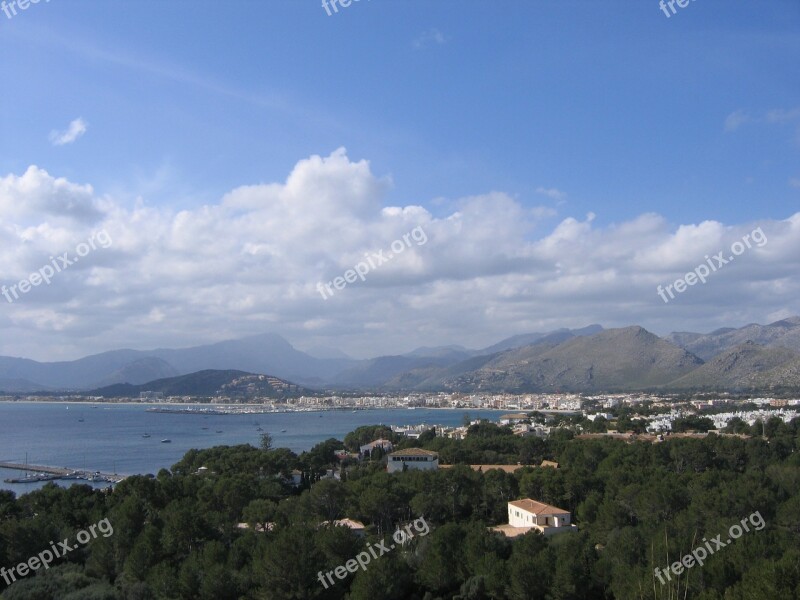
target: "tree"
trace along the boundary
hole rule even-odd
[[[273,501],[266,499],[259,498],[251,501],[244,509],[242,514],[244,521],[254,528],[260,527],[266,531],[267,524],[274,519],[277,507],[277,504]]]
[[[268,451],[272,450],[273,446],[273,438],[271,434],[265,432],[261,434],[260,439],[260,448],[264,451]]]
[[[348,493],[346,487],[342,482],[331,479],[324,479],[315,484],[311,489],[310,494],[313,505],[316,511],[324,520],[331,521],[342,517],[344,508],[347,502]]]

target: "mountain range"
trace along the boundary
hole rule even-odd
[[[0,357],[0,390],[12,394],[35,392],[105,390],[104,395],[136,395],[139,389],[155,389],[156,380],[171,394],[192,394],[185,389],[215,390],[240,378],[267,375],[286,385],[300,385],[315,389],[453,391],[514,391],[519,392],[574,391],[589,392],[648,390],[652,391],[800,389],[800,317],[792,317],[766,325],[750,324],[740,328],[722,328],[707,334],[677,331],[661,338],[639,326],[610,329],[595,325],[577,329],[515,335],[483,349],[472,350],[459,346],[421,347],[408,353],[363,360],[352,359],[336,348],[314,349],[314,355],[298,350],[280,335],[269,333],[184,349],[114,350],[71,361],[39,362],[24,358]],[[194,387],[189,374],[205,384]],[[207,371],[228,371],[227,375],[211,375]],[[258,390],[268,397],[272,392],[266,388]]]

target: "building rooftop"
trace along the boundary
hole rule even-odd
[[[509,504],[516,507],[538,515],[545,515],[549,514],[553,515],[564,514],[569,514],[569,511],[550,505],[529,499],[521,499],[523,500],[511,501]]]
[[[406,456],[425,456],[438,458],[438,453],[436,452],[423,449],[419,448],[407,448],[409,449],[395,451],[389,454],[389,456],[395,456],[399,457]]]

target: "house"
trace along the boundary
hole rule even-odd
[[[544,438],[548,437],[551,427],[541,426],[543,425],[519,423],[513,426],[512,430],[514,434],[521,437],[534,436]]]
[[[328,479],[341,480],[341,470],[335,469],[326,469],[325,475],[320,475],[319,480]]]
[[[386,439],[381,438],[374,441],[364,445],[360,446],[359,450],[361,455],[366,455],[364,454],[371,453],[376,448],[380,447],[384,452],[391,452],[393,449],[393,445],[391,441]]]
[[[498,421],[500,425],[512,425],[517,423],[522,420],[529,419],[528,415],[524,413],[508,413],[500,416]]]
[[[258,533],[264,533],[268,531],[272,531],[275,527],[275,522],[267,522],[263,524],[256,524],[253,530]],[[251,524],[242,522],[237,524],[237,528],[242,530],[246,530],[251,529]]]
[[[362,522],[347,518],[332,521],[324,521],[321,526],[345,527],[350,529],[356,536],[363,537],[365,534],[365,526]]]
[[[390,453],[387,457],[387,469],[389,473],[393,473],[407,469],[428,470],[438,470],[438,453],[418,448],[408,448],[410,449],[401,450]]]
[[[569,511],[550,505],[530,499],[523,499],[507,503],[509,524],[491,528],[492,530],[502,533],[508,537],[515,537],[532,531],[536,531],[546,536],[569,531],[576,531],[577,527],[571,523],[571,516]]]
[[[559,467],[559,463],[554,461],[546,460],[542,460],[540,467],[548,467],[558,469]]]

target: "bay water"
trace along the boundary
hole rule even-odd
[[[299,453],[328,438],[343,439],[347,433],[363,425],[411,425],[424,424],[454,426],[462,425],[466,413],[472,418],[486,418],[494,422],[503,411],[491,410],[435,409],[372,409],[352,411],[342,410],[274,413],[252,415],[207,415],[146,412],[153,405],[139,404],[97,404],[54,402],[0,402],[0,461],[94,471],[131,475],[157,472],[178,462],[189,449],[242,444],[259,445],[262,431],[272,435],[274,447],[284,447]],[[21,494],[43,486],[43,482],[16,484],[3,483],[4,479],[24,476],[24,471],[0,469],[0,489],[9,489]],[[71,481],[58,481],[59,485],[71,484]],[[94,487],[108,487],[108,483],[98,484]]]

